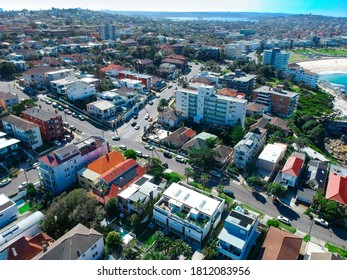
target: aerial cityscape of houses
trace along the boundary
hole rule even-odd
[[[79,9],[53,9],[36,11],[0,11],[0,260],[190,259],[197,260],[320,260],[346,259],[347,221],[347,120],[334,106],[334,96],[319,84],[319,75],[300,66],[300,60],[347,56],[347,19],[312,15],[269,15],[240,21],[151,19],[147,17]]]

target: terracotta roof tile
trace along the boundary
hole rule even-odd
[[[326,197],[327,199],[336,201],[345,204],[347,204],[347,177],[340,176],[336,173],[335,172],[331,172],[329,178],[329,180],[326,193]]]
[[[284,173],[293,176],[298,177],[299,175],[304,162],[303,161],[301,158],[290,156],[286,162],[284,168],[283,166],[282,173]]]
[[[101,178],[106,182],[109,183],[116,178],[131,168],[135,167],[137,166],[137,162],[133,159],[127,159],[114,167],[108,171],[103,174],[102,174]]]
[[[89,164],[88,164],[86,168],[95,172],[101,175],[122,162],[125,161],[125,157],[121,153],[117,151],[114,151],[110,153],[105,155]]]

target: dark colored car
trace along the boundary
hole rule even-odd
[[[227,189],[225,189],[224,188],[223,193],[233,198],[235,197],[234,193],[231,191]]]
[[[168,158],[172,158],[172,154],[166,151],[163,152],[164,157]]]
[[[131,125],[133,127],[135,127],[137,124],[137,122],[132,122]]]

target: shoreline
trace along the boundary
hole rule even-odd
[[[310,61],[298,62],[297,64],[304,68],[306,70],[308,70],[319,75],[330,74],[346,73],[347,75],[347,58],[335,58],[333,59],[323,59]]]

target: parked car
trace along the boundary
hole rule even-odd
[[[5,186],[11,182],[11,179],[9,178],[7,178],[3,180],[0,182],[0,187],[4,187]]]
[[[152,151],[154,148],[154,147],[148,144],[147,145],[146,143],[145,148]]]
[[[135,114],[133,117],[133,119],[138,119],[138,114]]]
[[[143,157],[142,156],[142,152],[137,150],[135,152],[137,156]]]
[[[220,178],[221,178],[221,174],[216,171],[213,170],[213,172],[212,170],[210,174],[215,177]]]
[[[59,146],[63,145],[62,144],[60,141],[56,140],[54,142],[55,145]]]
[[[185,165],[185,159],[181,156],[177,155],[175,158],[177,162],[184,163]]]
[[[147,114],[146,113],[145,120],[147,120],[151,117],[149,116],[151,115]]]
[[[162,166],[167,169],[169,168],[168,163],[163,163]]]
[[[163,152],[164,157],[168,158],[172,158],[172,154],[166,151]]]
[[[120,136],[116,135],[115,134],[112,138],[112,140],[117,141],[121,140],[120,139]]]
[[[131,126],[134,127],[137,125],[137,121],[136,123],[135,121],[131,123]]]
[[[230,190],[227,189],[223,189],[223,193],[233,198],[235,197],[234,193]]]
[[[47,100],[44,102],[48,105],[52,104],[53,103],[49,100]]]
[[[72,114],[72,118],[73,117],[77,118],[78,117],[78,113],[77,115],[74,111]]]
[[[73,125],[72,125],[68,128],[72,131],[75,131],[76,129],[77,128]]]
[[[138,126],[137,124],[135,127],[135,130],[139,130],[140,128],[139,124]]]
[[[127,150],[126,146],[124,145],[119,145],[119,148],[122,150]]]
[[[58,107],[58,104],[55,102],[53,102],[52,105],[55,109],[56,108]]]
[[[70,110],[66,109],[64,111],[66,114],[71,115],[72,113]]]
[[[155,103],[153,101],[148,101],[150,102],[147,104],[152,105]]]
[[[59,112],[60,111],[64,111],[64,107],[60,105],[58,107]]]
[[[328,227],[329,225],[329,223],[323,219],[321,218],[316,217],[313,219],[315,223],[325,227]]]
[[[281,215],[277,217],[277,221],[278,220],[283,223],[287,225],[290,225],[290,220],[287,218]]]
[[[84,121],[85,119],[86,118],[82,115],[80,115],[78,116],[79,120]]]
[[[146,154],[142,156],[144,159],[149,159],[150,157],[150,156]]]
[[[32,166],[35,170],[38,166],[40,164],[37,162],[36,162],[32,164]]]

